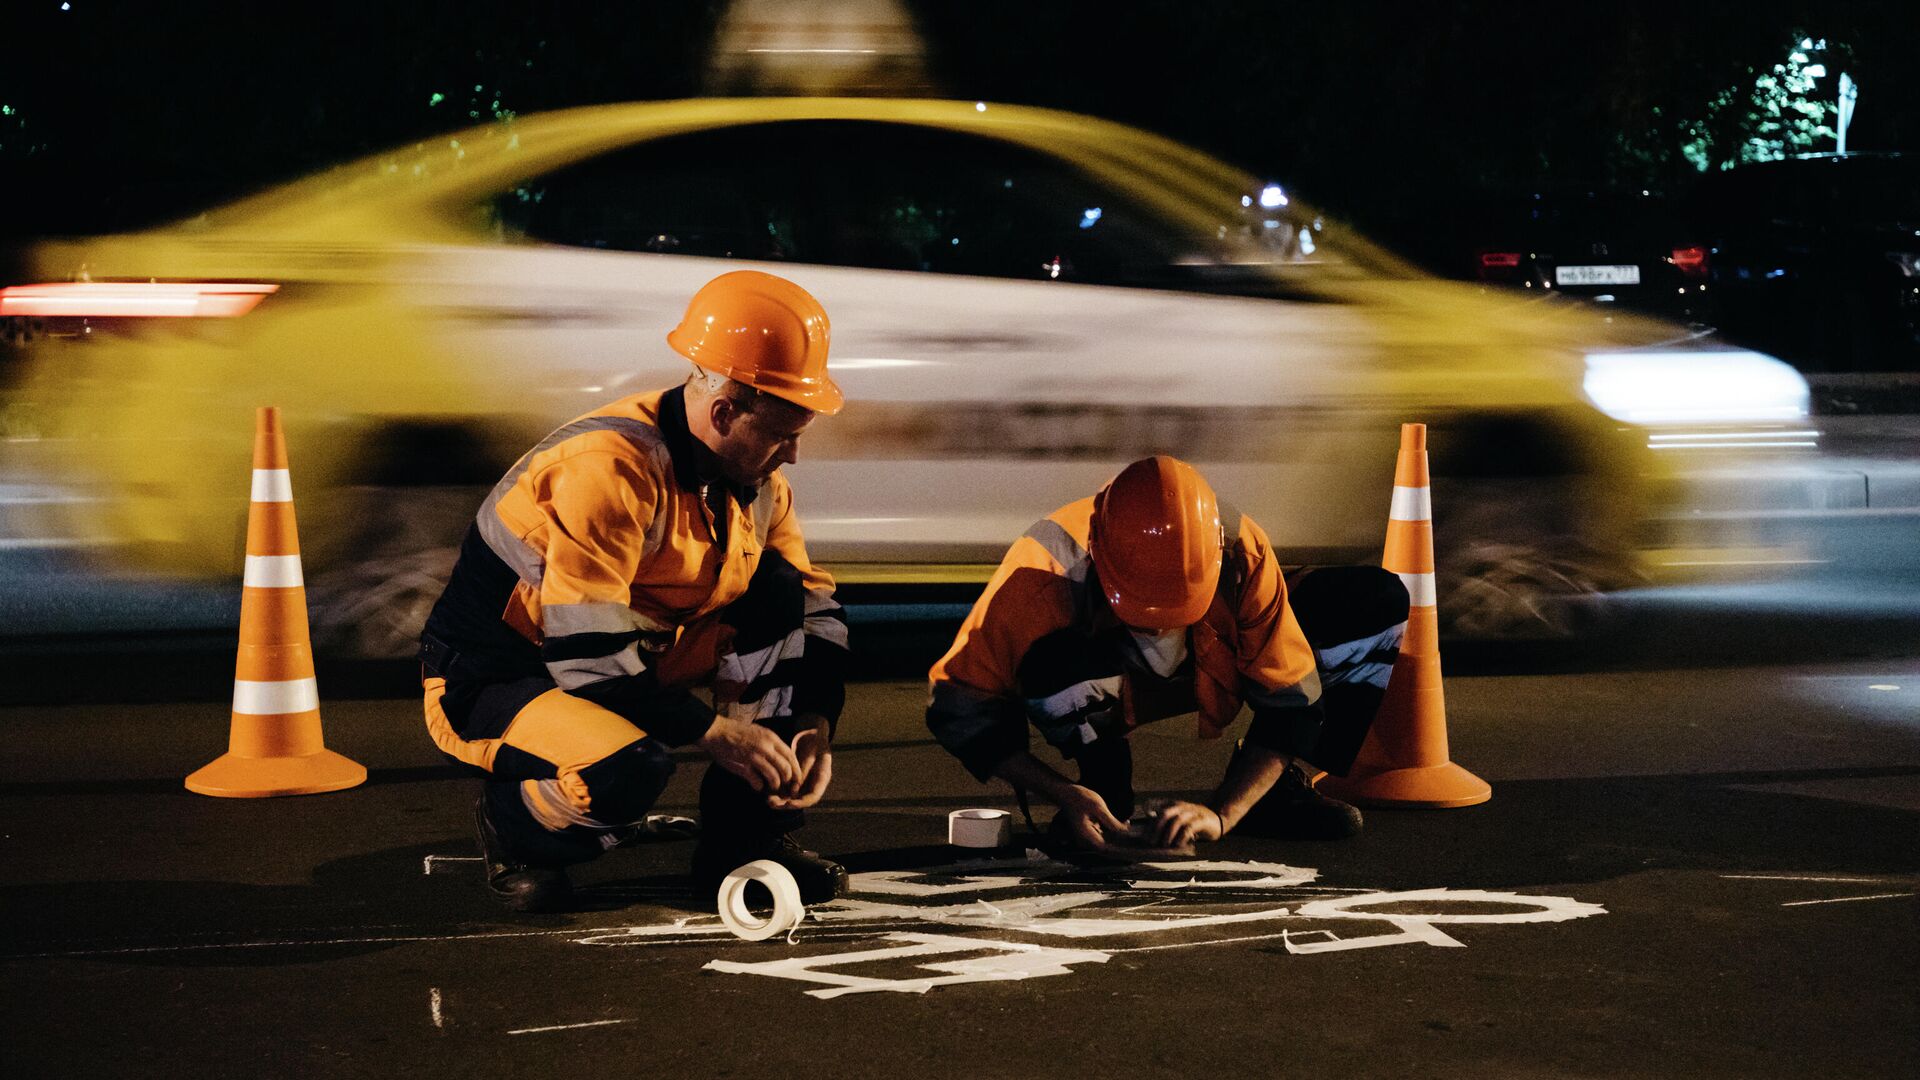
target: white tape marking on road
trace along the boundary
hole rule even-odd
[[[274,503],[292,501],[290,471],[286,469],[254,469],[252,476],[252,501]]]
[[[444,1023],[441,990],[437,987],[432,987],[430,991],[429,999],[430,1015],[433,1025],[437,1029],[444,1029]]]
[[[316,680],[311,678],[284,681],[260,682],[235,680],[232,710],[235,714],[255,716],[285,715],[309,711],[319,708]]]
[[[1418,487],[1418,488],[1394,486],[1390,511],[1390,519],[1402,521],[1430,521],[1432,517],[1430,487]]]
[[[281,588],[302,587],[304,583],[300,556],[296,554],[266,556],[246,555],[243,586],[258,588]]]
[[[571,1024],[509,1030],[505,1034],[518,1035],[622,1024],[635,1021],[631,1019],[618,1019]]]
[[[1914,893],[1906,893],[1882,894],[1790,902],[1785,902],[1780,906],[1803,906],[1808,905],[1873,900],[1891,898],[1913,897]]]
[[[1895,879],[1851,876],[1829,876],[1786,874],[1776,875],[1749,874],[1719,875],[1724,879],[1840,883],[1895,883]]]
[[[478,856],[458,856],[428,855],[423,858],[423,875],[433,875],[436,863],[456,863],[481,862],[482,858]]]
[[[1409,603],[1411,607],[1433,607],[1437,605],[1437,592],[1434,573],[1400,573],[1396,575],[1402,580],[1409,594]]]

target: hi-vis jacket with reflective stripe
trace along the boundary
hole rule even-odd
[[[1026,749],[1029,716],[1052,744],[1068,748],[1101,735],[1082,723],[1090,705],[1107,699],[1121,732],[1160,717],[1197,709],[1199,737],[1217,738],[1246,702],[1254,707],[1256,722],[1296,729],[1318,729],[1320,684],[1314,654],[1288,604],[1286,586],[1264,531],[1251,518],[1222,509],[1231,530],[1220,584],[1208,611],[1188,631],[1192,691],[1183,708],[1153,712],[1134,684],[1152,682],[1151,677],[1101,678],[1048,694],[1044,700],[1025,696],[1022,666],[1038,641],[1066,631],[1090,637],[1120,629],[1103,597],[1088,546],[1093,498],[1069,503],[1035,525],[1011,547],[946,654],[931,670],[931,698],[926,721],[936,738],[982,780],[1004,759]],[[1071,698],[1072,710],[1054,707]]]
[[[497,485],[476,516],[446,592],[428,620],[427,635],[459,658],[451,679],[510,679],[545,673],[562,689],[607,707],[654,736],[675,744],[698,738],[712,721],[712,710],[655,668],[682,628],[740,599],[763,561],[777,555],[797,571],[805,590],[804,611],[792,615],[806,637],[803,658],[793,676],[793,713],[817,712],[836,720],[843,698],[842,672],[847,629],[828,574],[809,563],[787,479],[778,472],[758,491],[702,480],[707,451],[688,431],[682,388],[622,398],[553,432],[516,464]]]

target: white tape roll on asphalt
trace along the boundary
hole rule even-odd
[[[771,860],[756,860],[731,872],[723,879],[717,894],[718,913],[723,924],[737,937],[751,941],[763,940],[797,927],[806,914],[796,880],[787,868]],[[767,888],[773,899],[773,912],[764,920],[756,919],[746,903],[747,885],[758,881]]]
[[[994,848],[1006,845],[1011,837],[1011,818],[1007,811],[995,809],[964,809],[951,812],[948,819],[948,844],[955,846],[973,848]]]

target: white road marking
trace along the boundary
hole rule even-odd
[[[1890,898],[1913,897],[1914,893],[1907,893],[1883,894],[1790,902],[1784,903],[1780,906],[1800,906],[1831,903],[1872,900]]]
[[[505,1034],[518,1035],[622,1024],[634,1021],[631,1019],[618,1019],[574,1024],[549,1026],[508,1030]]]
[[[456,863],[481,862],[482,858],[478,856],[458,856],[428,855],[423,858],[423,875],[433,875],[436,863]]]
[[[442,996],[439,987],[431,987],[429,998],[430,1015],[433,1025],[437,1029],[444,1029],[444,1021],[442,1009]]]
[[[1829,876],[1784,874],[1780,875],[1739,874],[1719,875],[1724,879],[1792,881],[1841,883],[1895,883],[1897,879],[1865,877]]]

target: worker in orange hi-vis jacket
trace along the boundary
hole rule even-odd
[[[701,838],[692,858],[695,882],[710,887],[746,861],[774,859],[792,871],[808,904],[845,895],[845,868],[799,847],[789,836],[831,783],[831,738],[843,701],[847,630],[831,578],[809,561],[782,465],[796,461],[798,441],[815,416],[839,411],[843,395],[827,374],[829,322],[818,300],[791,281],[743,270],[720,276],[699,290],[668,343],[696,367],[685,385],[621,399],[559,428],[519,460],[483,503],[423,635],[422,671],[427,728],[442,752],[486,778],[475,821],[489,890],[512,911],[548,911],[568,908],[572,893],[565,869],[639,836],[674,767],[669,748],[695,744],[712,758],[700,790]],[[712,706],[694,695],[696,686],[711,691]]]
[[[1313,789],[1321,770],[1345,775],[1381,701],[1408,614],[1408,594],[1397,576],[1376,567],[1331,567],[1283,573],[1259,524],[1225,506],[1197,470],[1169,456],[1135,461],[1095,495],[1059,508],[1015,541],[944,657],[932,669],[927,724],[938,740],[980,780],[998,776],[1057,805],[1048,847],[1097,851],[1131,847],[1183,849],[1234,831],[1302,839],[1339,839],[1361,828],[1360,811]],[[1205,803],[1163,799],[1136,812],[1130,733],[1137,725],[1195,712],[1201,738],[1219,737],[1245,704],[1252,720],[1217,789]],[[1029,751],[1029,721],[1055,750],[1078,766],[1073,781]]]

